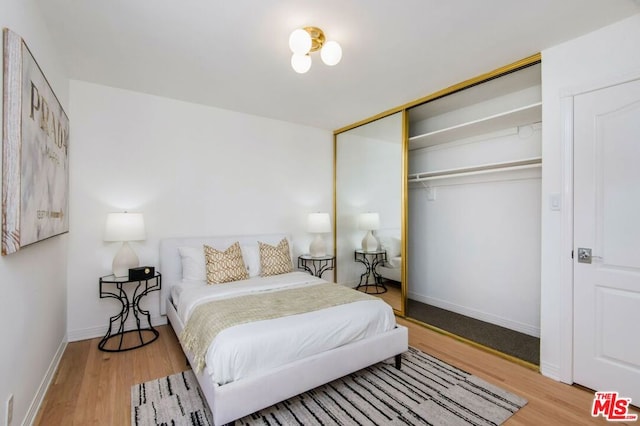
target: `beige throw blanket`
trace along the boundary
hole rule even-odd
[[[209,346],[218,333],[226,328],[241,324],[310,312],[330,307],[353,302],[367,300],[380,300],[377,298],[337,284],[321,284],[285,290],[246,295],[204,303],[195,308],[184,329],[180,336],[181,341],[186,349],[194,353],[194,369],[197,374],[204,368],[206,354]]]

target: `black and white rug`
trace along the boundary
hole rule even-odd
[[[238,420],[235,425],[392,425],[398,424],[421,425],[500,425],[526,404],[526,400],[411,347],[402,357],[402,370],[395,369],[393,359],[374,365]],[[132,386],[132,425],[212,425],[211,414],[191,370],[182,373]]]

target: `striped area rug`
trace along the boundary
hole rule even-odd
[[[401,371],[394,368],[393,359],[372,366],[235,421],[237,425],[482,425],[502,424],[528,401],[411,347],[403,356]],[[132,388],[132,425],[212,425],[210,412],[199,389],[193,373],[189,371],[137,385]]]

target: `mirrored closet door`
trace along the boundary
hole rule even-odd
[[[533,364],[539,364],[540,298],[541,149],[541,74],[538,60],[468,87],[459,88],[452,93],[413,107],[409,109],[408,178],[408,256],[406,316]]]
[[[402,278],[402,260],[403,168],[404,111],[365,123],[342,132],[336,132],[334,149],[335,157],[335,214],[336,282],[384,298],[397,312],[402,310],[401,282]]]

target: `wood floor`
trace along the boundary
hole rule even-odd
[[[99,339],[69,343],[34,424],[39,425],[128,425],[130,421],[130,390],[132,385],[186,370],[185,358],[170,326],[161,326],[159,339],[149,345],[132,351],[120,353],[105,353],[97,349]],[[409,344],[529,400],[528,404],[507,421],[506,425],[587,425],[608,423],[601,417],[595,419],[590,416],[593,393],[573,386],[562,384],[546,378],[532,370],[402,319],[397,320],[409,328]],[[639,422],[627,423],[638,426]]]
[[[377,295],[373,294],[379,297],[389,304],[394,310],[401,311],[401,292],[400,288],[397,284],[393,284],[389,281],[387,281],[386,284],[387,291]],[[359,290],[364,292],[363,289]]]

